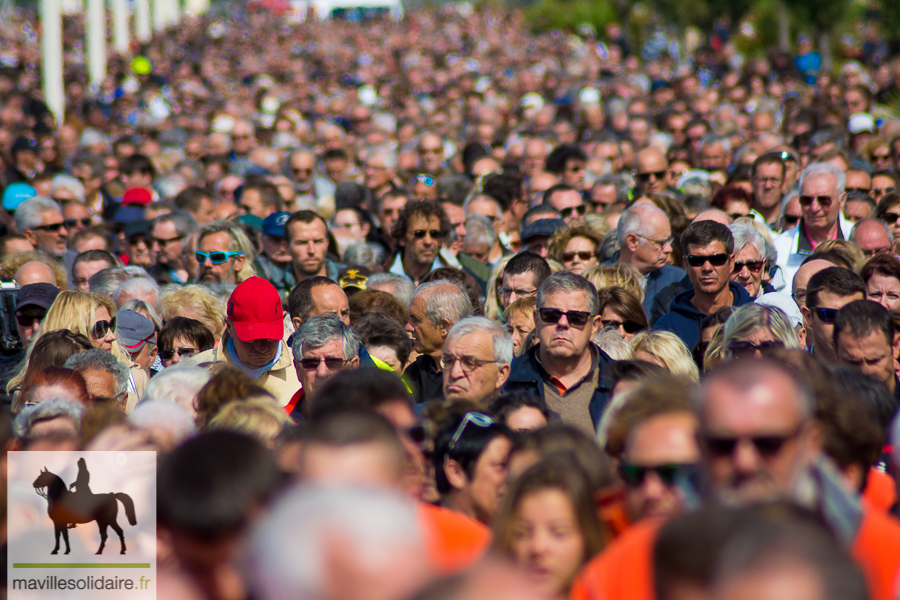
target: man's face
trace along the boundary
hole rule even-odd
[[[314,177],[315,163],[313,155],[307,152],[301,152],[293,155],[291,159],[291,175],[297,188],[302,192],[310,190],[314,183]]]
[[[866,257],[870,257],[880,254],[890,254],[892,243],[891,238],[887,229],[883,224],[873,221],[869,221],[857,227],[853,235],[853,241],[862,251]]]
[[[82,372],[86,383],[89,396],[92,403],[96,405],[105,405],[119,408],[123,398],[116,397],[115,386],[115,378],[113,374],[103,369],[96,369],[90,368]]]
[[[893,356],[896,349],[886,338],[885,334],[879,330],[874,330],[865,335],[859,336],[847,331],[842,331],[838,336],[836,348],[836,355],[839,362],[858,370],[863,373],[874,377],[885,384],[890,389],[895,378]]]
[[[366,186],[373,190],[379,190],[388,184],[393,178],[395,174],[394,169],[387,167],[384,154],[375,154],[366,161],[364,169],[364,182]]]
[[[334,183],[340,182],[343,178],[348,168],[348,159],[341,157],[335,157],[333,158],[329,158],[324,161],[324,167],[326,176]]]
[[[845,218],[852,223],[855,223],[863,219],[871,218],[873,214],[872,206],[866,201],[853,200],[847,199],[845,203],[843,211]]]
[[[110,266],[104,261],[83,261],[75,264],[73,271],[73,278],[76,289],[84,291],[89,291],[88,280],[92,276],[101,270]]]
[[[551,357],[561,361],[581,356],[586,352],[593,336],[600,327],[600,315],[590,315],[588,298],[585,292],[579,291],[566,292],[560,291],[545,295],[543,304],[535,313],[536,334],[540,342],[540,353],[542,357]],[[540,313],[554,310],[567,312],[576,311],[588,314],[587,322],[580,325],[573,324],[568,315],[562,316],[557,320],[553,320],[554,314],[546,315],[547,319],[542,318]],[[573,321],[578,317],[572,316]]]
[[[333,314],[340,318],[346,325],[350,326],[349,309],[348,300],[345,292],[337,284],[329,284],[314,287],[311,291],[313,306],[310,312],[310,317],[320,316],[326,314]]]
[[[129,264],[141,266],[146,268],[154,264],[155,260],[155,254],[151,251],[151,247],[147,234],[141,233],[127,238],[126,243],[126,250],[130,260]]]
[[[733,270],[735,260],[733,254],[727,255],[724,244],[720,241],[715,241],[705,246],[689,245],[683,261],[683,265],[693,285],[695,292],[701,292],[708,295],[715,295],[728,285],[729,278]],[[691,266],[688,256],[705,257],[701,266]],[[727,258],[721,263],[723,254]],[[718,266],[714,266],[711,262],[717,262]]]
[[[66,240],[68,233],[61,213],[56,210],[41,211],[41,222],[39,226],[22,232],[36,248],[53,256],[61,257],[66,249]]]
[[[161,265],[178,265],[180,261],[183,237],[178,235],[174,223],[170,221],[163,221],[156,224],[151,231],[151,237],[152,247],[155,251],[157,260]]]
[[[504,310],[511,304],[520,298],[525,297],[534,297],[538,291],[534,281],[534,273],[528,270],[527,272],[511,275],[505,272],[502,277],[501,286],[498,291],[500,302]]]
[[[364,242],[369,230],[369,224],[360,219],[359,214],[354,210],[347,209],[337,211],[334,216],[334,221],[331,229],[333,234],[339,238],[350,238],[357,242]]]
[[[701,149],[700,156],[700,162],[702,168],[709,171],[722,170],[727,168],[730,157],[730,153],[726,152],[724,146],[720,143],[708,144]]]
[[[672,481],[663,481],[666,470],[653,468],[683,465],[686,469],[698,463],[700,458],[696,438],[697,420],[690,412],[663,414],[649,418],[634,428],[627,437],[622,467],[638,476],[641,469],[644,476],[638,481],[626,481],[626,505],[632,521],[647,517],[669,518],[682,513],[685,509],[681,495]]]
[[[390,235],[390,233],[399,216],[400,212],[405,206],[408,201],[406,197],[402,196],[388,197],[382,201],[379,213],[379,220],[382,224],[382,230],[386,235]]]
[[[865,299],[861,293],[857,293],[850,296],[840,296],[827,291],[820,291],[817,295],[817,307],[804,306],[802,310],[806,330],[811,332],[814,345],[815,353],[830,359],[834,358],[833,331],[834,327],[834,313],[829,310],[830,314],[818,309],[832,309],[836,311],[853,301]]]
[[[126,190],[134,187],[149,187],[153,181],[151,176],[140,171],[135,171],[131,173],[126,173],[122,172],[120,177]]]
[[[667,219],[660,215],[652,216],[653,234],[646,239],[636,235],[629,235],[628,238],[636,238],[627,242],[635,246],[633,253],[632,264],[643,274],[657,271],[666,264],[672,251],[671,238],[671,228]]]
[[[799,393],[794,383],[783,373],[771,371],[754,385],[740,389],[722,379],[712,381],[705,387],[699,438],[703,464],[713,489],[721,501],[731,504],[745,504],[791,497],[796,491],[797,479],[819,452],[811,423],[802,415]]]
[[[327,341],[324,345],[317,348],[304,348],[303,357],[299,364],[295,364],[298,377],[302,384],[307,398],[314,394],[318,386],[326,381],[339,371],[348,368],[355,368],[358,364],[358,357],[354,357],[349,361],[345,361],[343,352],[342,339],[334,338]]]
[[[286,238],[281,236],[266,235],[264,234],[262,238],[262,243],[263,253],[267,258],[278,266],[283,267],[291,262],[291,255],[289,251],[289,245]]]
[[[854,191],[860,192],[868,195],[871,191],[872,183],[872,178],[867,172],[855,169],[850,169],[845,174],[846,178],[845,189],[847,193]]]
[[[775,162],[759,164],[751,181],[753,189],[754,199],[755,206],[765,209],[771,209],[779,204],[781,200],[784,175],[784,169],[782,164]]]
[[[585,171],[586,163],[582,160],[573,158],[566,161],[562,178],[562,183],[570,186],[578,190],[584,189],[585,183]]]
[[[591,190],[591,200],[595,205],[596,210],[599,212],[608,206],[615,204],[617,199],[616,189],[614,185],[595,185]]]
[[[640,195],[663,192],[666,188],[666,173],[668,165],[662,153],[655,151],[645,151],[640,153],[635,159],[635,186]]]
[[[572,224],[580,221],[582,217],[586,212],[586,207],[580,193],[575,190],[554,192],[550,199],[550,205],[560,213],[567,224]]]
[[[427,354],[434,357],[439,356],[444,344],[447,332],[446,324],[433,325],[425,313],[427,301],[420,295],[415,297],[410,307],[410,319],[406,326],[406,331],[412,334],[414,350],[421,354]]]
[[[737,254],[735,258],[734,269],[731,275],[731,280],[741,285],[745,288],[752,298],[756,298],[759,292],[763,275],[764,261],[755,246],[751,244],[746,244]]]
[[[236,154],[241,155],[247,154],[253,145],[254,141],[252,131],[249,125],[240,121],[234,127],[232,131],[232,147]]]
[[[27,305],[16,311],[17,329],[19,337],[25,347],[30,343],[41,322],[46,315],[47,310],[39,306],[33,305]]]
[[[274,206],[268,206],[264,204],[261,195],[257,189],[249,188],[241,195],[240,204],[246,214],[254,215],[263,220],[275,210]]]
[[[431,265],[434,261],[441,246],[442,239],[440,219],[436,216],[412,215],[408,222],[405,238],[403,258],[409,260],[418,265]]]
[[[306,223],[298,221],[290,224],[287,230],[287,236],[290,241],[289,250],[294,269],[307,277],[314,276],[320,274],[324,268],[328,245],[327,230],[324,222],[315,218],[312,222]]]
[[[456,232],[457,238],[461,245],[465,240],[466,233],[465,220],[466,215],[463,208],[448,202],[444,202],[442,205],[451,223],[451,227]]]
[[[281,340],[258,339],[256,340],[242,340],[237,336],[232,322],[228,319],[228,327],[230,336],[233,341],[236,354],[238,359],[245,365],[252,367],[263,367],[275,358]]]
[[[830,228],[836,223],[843,205],[844,196],[838,196],[834,177],[828,174],[824,174],[814,178],[807,177],[801,186],[800,203],[804,221],[807,226],[822,229]]]
[[[435,173],[440,169],[444,154],[443,147],[441,140],[438,136],[432,135],[425,135],[420,141],[418,149],[419,165],[420,169],[428,173]]]
[[[493,342],[491,335],[486,332],[478,331],[447,341],[443,349],[444,368],[443,373],[443,383],[444,397],[449,400],[467,400],[478,403],[482,403],[493,395],[505,382],[509,373],[509,365],[497,364],[494,360]]]
[[[198,280],[203,283],[222,283],[233,284],[237,283],[237,274],[245,264],[246,256],[236,255],[228,258],[225,262],[218,264],[213,264],[211,258],[207,258],[199,265]],[[228,251],[230,243],[230,235],[226,232],[217,232],[206,236],[200,241],[199,250],[206,253],[221,252]]]
[[[537,140],[531,140],[525,144],[522,162],[526,177],[530,178],[544,169],[546,159],[548,152],[545,142]]]

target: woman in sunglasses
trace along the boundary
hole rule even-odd
[[[544,597],[560,600],[567,598],[574,578],[586,562],[601,551],[606,545],[607,534],[598,517],[597,506],[585,475],[569,453],[556,453],[532,466],[513,482],[498,514],[494,529],[494,547],[524,569],[529,580]]]
[[[598,250],[603,241],[603,236],[591,227],[586,225],[577,225],[572,227],[566,227],[557,231],[550,240],[548,247],[550,257],[559,262],[568,270],[575,274],[580,275],[587,269],[599,265]]]
[[[805,340],[805,331],[800,325],[796,330],[785,313],[775,307],[758,304],[750,304],[739,308],[724,324],[722,344],[723,356],[726,361],[738,359],[758,358],[780,349],[801,349],[801,342]]]
[[[164,367],[176,366],[183,359],[213,348],[215,344],[215,340],[211,331],[201,322],[193,319],[179,316],[167,321],[158,333],[159,355]]]
[[[892,191],[891,192],[875,197],[878,203],[876,207],[874,216],[888,224],[895,238],[900,236],[900,193]]]
[[[601,323],[604,328],[610,328],[617,332],[625,341],[629,341],[638,333],[649,327],[648,320],[639,299],[627,290],[621,287],[607,287],[599,290],[598,295]]]

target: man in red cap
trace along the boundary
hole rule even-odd
[[[283,340],[284,336],[283,310],[279,294],[270,281],[252,276],[237,286],[228,301],[226,309],[226,332],[219,346],[197,355],[195,359],[198,364],[220,362],[227,362],[239,368],[274,395],[280,405],[285,406],[300,386],[293,364],[292,353]]]

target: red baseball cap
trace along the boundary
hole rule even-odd
[[[146,206],[152,202],[152,194],[150,190],[140,187],[134,187],[136,188],[131,188],[125,191],[121,201],[122,205],[136,204]]]
[[[247,342],[261,339],[276,340],[282,340],[284,335],[283,310],[280,295],[272,284],[267,280],[257,277],[251,277],[240,284],[235,288],[227,303],[227,315],[233,322],[236,336],[242,341]]]

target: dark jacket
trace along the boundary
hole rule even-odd
[[[645,278],[644,300],[642,305],[647,315],[651,325],[666,312],[672,298],[679,293],[691,287],[683,269],[668,264],[648,274]],[[662,308],[654,318],[654,300],[661,294]],[[617,265],[619,254],[618,250],[609,261],[602,263],[606,265]],[[678,285],[683,279],[688,281],[687,286],[679,287]],[[677,290],[673,294],[671,290]]]
[[[443,397],[442,380],[442,373],[436,369],[436,361],[431,356],[423,354],[405,369],[403,377],[412,389],[413,397],[415,404],[422,404]]]
[[[670,306],[670,311],[657,322],[653,329],[664,331],[670,331],[676,334],[684,343],[689,350],[695,347],[699,339],[701,320],[708,315],[698,310],[691,302],[695,294],[694,289],[692,288],[675,297]],[[734,282],[729,282],[729,287],[733,295],[733,306],[738,307],[751,303],[753,300],[742,286]]]
[[[538,346],[534,346],[527,352],[515,358],[512,363],[509,377],[502,389],[502,393],[529,392],[544,399],[544,383],[550,376],[537,359]],[[610,398],[610,390],[601,381],[595,390],[589,405],[590,413],[595,429]],[[597,368],[602,373],[603,368],[614,360],[595,345],[599,358]]]

